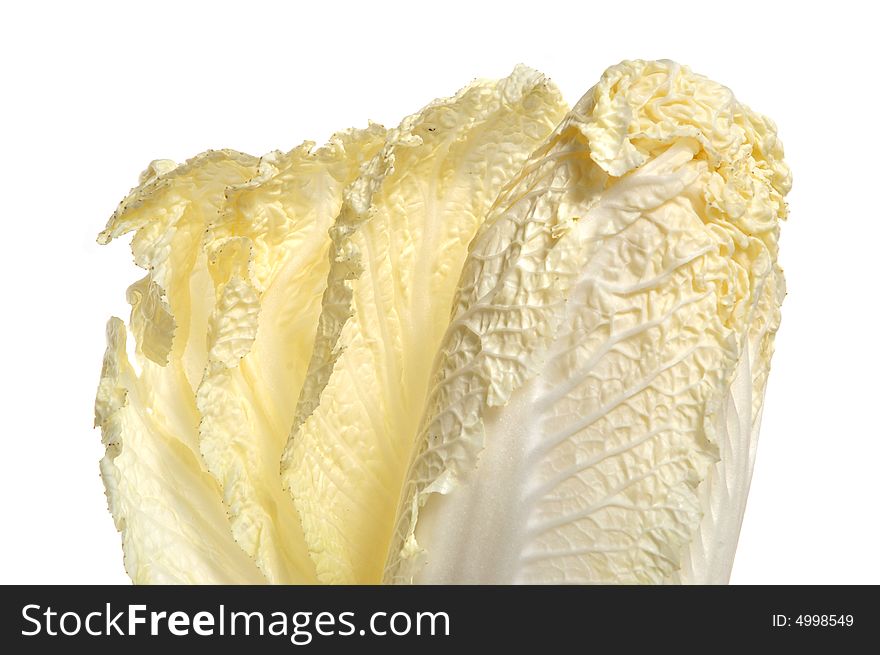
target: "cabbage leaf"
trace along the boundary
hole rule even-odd
[[[435,101],[390,131],[386,143],[348,192],[345,204],[333,228],[334,254],[313,356],[282,465],[283,479],[296,503],[320,581],[337,583],[375,583],[380,581],[401,487],[422,408],[435,351],[448,322],[450,303],[470,241],[502,187],[550,132],[567,110],[557,89],[542,75],[521,65],[502,81],[476,81],[451,98]]]
[[[258,159],[230,151],[209,151],[179,166],[168,160],[154,161],[142,175],[141,182],[121,204],[98,239],[103,243],[133,230],[132,249],[137,264],[148,271],[147,276],[129,288],[128,299],[132,306],[129,329],[116,317],[107,326],[108,345],[95,405],[96,425],[101,426],[106,452],[100,466],[110,509],[122,537],[125,567],[134,583],[257,583],[263,579],[253,561],[237,546],[230,533],[220,489],[206,469],[200,456],[198,428],[200,420],[194,394],[207,362],[206,330],[214,299],[202,243],[205,227],[219,212],[227,186],[243,183],[257,173]],[[134,338],[131,358],[126,350],[130,336]]]
[[[505,189],[473,242],[455,297],[453,319],[443,340],[384,576],[387,582],[452,583],[600,583],[727,582],[750,477],[761,407],[785,283],[776,261],[779,225],[790,180],[773,124],[737,102],[729,90],[674,63],[635,61],[612,67],[575,107]]]
[[[329,267],[329,228],[340,209],[343,190],[354,180],[363,161],[370,159],[382,144],[385,130],[375,125],[369,129],[337,134],[327,145],[317,150],[308,142],[286,154],[263,159],[260,174],[242,185],[227,189],[225,207],[218,220],[210,226],[205,246],[216,294],[215,308],[208,327],[209,361],[197,393],[201,454],[222,487],[234,538],[255,561],[269,582],[286,583],[315,582],[315,566],[308,554],[298,514],[279,477],[279,462],[291,425],[296,402],[308,366]]]

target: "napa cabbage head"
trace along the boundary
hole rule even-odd
[[[728,579],[748,491],[770,362],[785,286],[776,255],[790,177],[773,122],[738,102],[730,90],[672,61],[627,61],[610,68],[572,109],[547,77],[522,65],[501,80],[476,80],[454,95],[433,101],[389,130],[375,124],[258,158],[228,150],[209,151],[179,165],[165,159],[153,162],[98,236],[101,243],[132,232],[132,252],[144,275],[128,288],[130,319],[112,318],[95,409],[106,447],[101,469],[113,518],[122,535],[125,567],[137,583],[719,583]]]

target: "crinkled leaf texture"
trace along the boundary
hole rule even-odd
[[[133,310],[129,328],[136,341],[134,369],[125,353],[125,328],[117,318],[108,326],[109,343],[96,406],[96,424],[101,425],[109,451],[101,464],[110,507],[123,538],[126,567],[134,582],[265,582],[298,583],[315,581],[315,568],[308,554],[296,510],[279,480],[279,463],[311,352],[329,261],[329,228],[341,208],[343,190],[384,142],[385,129],[376,126],[340,133],[321,149],[308,142],[286,154],[272,153],[260,160],[233,152],[208,152],[179,167],[168,161],[155,162],[109,222],[100,242],[136,229],[132,245],[136,262],[150,273],[128,291]]]
[[[724,582],[728,578],[749,486],[762,403],[784,287],[776,247],[790,179],[772,123],[737,102],[729,90],[671,62],[632,61],[611,68],[570,112],[551,81],[521,65],[505,80],[477,80],[452,97],[434,101],[390,131],[376,125],[338,133],[319,149],[312,143],[259,158],[227,150],[206,152],[183,164],[154,161],[99,235],[101,244],[131,231],[134,260],[147,274],[129,287],[130,321],[112,318],[95,411],[107,450],[101,468],[111,512],[122,535],[125,567],[136,583],[195,583]]]
[[[122,535],[125,567],[135,583],[245,583],[261,581],[260,571],[232,539],[219,486],[205,468],[199,450],[199,417],[194,394],[208,359],[205,336],[214,298],[202,243],[206,224],[218,214],[226,187],[244,182],[256,174],[259,160],[238,153],[218,151],[203,154],[179,167],[166,160],[155,162],[143,173],[141,183],[121,204],[98,239],[102,242],[133,230],[132,250],[137,264],[148,271],[147,276],[129,289],[128,299],[132,306],[129,331],[117,317],[108,324],[108,345],[96,402],[96,424],[101,426],[107,452],[100,465],[111,512]],[[126,347],[128,333],[135,338],[131,360]]]
[[[285,155],[263,160],[264,171],[246,184],[228,189],[226,208],[208,234],[209,269],[215,284],[216,304],[208,328],[209,361],[196,397],[201,418],[200,445],[206,464],[221,485],[235,539],[253,558],[269,582],[291,583],[314,580],[314,565],[307,551],[297,512],[279,477],[279,465],[314,342],[322,295],[329,268],[330,239],[327,231],[341,208],[343,189],[353,181],[359,169],[382,145],[385,130],[374,125],[370,130],[340,134],[325,147],[314,151],[310,142]]]
[[[425,416],[409,473],[385,576],[388,582],[453,583],[723,583],[728,579],[750,478],[763,396],[785,282],[776,261],[779,222],[790,180],[773,124],[736,102],[729,90],[671,62],[634,61],[611,67],[507,186],[471,246],[454,303],[453,318],[442,343]]]
[[[477,81],[449,99],[438,100],[402,122],[347,194],[345,205],[333,228],[335,255],[325,296],[315,351],[282,466],[283,477],[298,508],[320,580],[335,583],[378,583],[381,579],[400,492],[426,394],[434,354],[448,323],[449,309],[469,243],[503,185],[513,177],[534,148],[546,138],[567,110],[557,89],[543,75],[522,66],[502,81]]]

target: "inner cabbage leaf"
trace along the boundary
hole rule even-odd
[[[544,140],[567,110],[556,87],[540,74],[521,65],[502,81],[476,81],[451,98],[435,101],[390,131],[385,144],[347,193],[342,211],[333,228],[334,256],[310,368],[282,464],[283,478],[296,504],[320,581],[336,583],[378,583],[381,578],[399,495],[424,401],[434,355],[448,322],[450,304],[469,243],[503,185],[513,177],[534,148]]]
[[[198,425],[201,419],[194,396],[208,358],[205,336],[213,302],[213,292],[202,242],[207,224],[216,217],[228,186],[243,183],[257,173],[258,159],[230,151],[210,151],[179,166],[167,160],[154,161],[142,176],[140,185],[122,202],[99,237],[100,243],[134,230],[132,249],[136,263],[148,274],[129,288],[128,299],[132,306],[128,330],[119,318],[112,318],[107,327],[108,343],[95,407],[96,425],[101,427],[107,453],[100,464],[110,509],[122,537],[125,567],[134,583],[255,583],[265,580],[254,563],[235,543],[228,525],[220,488],[207,471],[200,454]],[[134,339],[131,358],[126,346]]]
[[[227,189],[224,209],[209,227],[205,245],[217,301],[208,326],[208,362],[196,398],[200,416],[200,449],[208,468],[221,484],[234,539],[253,558],[270,583],[314,582],[316,570],[307,550],[299,518],[290,496],[283,490],[279,474],[279,463],[310,357],[329,266],[329,228],[340,209],[343,190],[354,180],[362,163],[371,158],[382,144],[385,130],[374,126],[337,135],[325,146],[317,150],[309,142],[286,154],[262,158],[260,174],[246,183]]]

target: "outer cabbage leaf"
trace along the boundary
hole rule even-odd
[[[776,261],[779,227],[790,179],[772,123],[737,102],[729,90],[673,63],[633,61],[608,69],[504,190],[471,246],[455,299],[453,319],[441,344],[426,410],[404,491],[385,574],[386,582],[453,583],[594,583],[727,582],[750,478],[761,407],[785,283]]]
[[[321,581],[337,583],[374,583],[380,580],[402,481],[422,410],[434,353],[448,322],[450,304],[468,243],[500,190],[561,119],[566,109],[556,88],[544,76],[522,66],[502,81],[477,81],[450,99],[437,100],[390,132],[385,145],[347,192],[343,208],[332,230],[333,256],[315,347],[282,466],[283,478],[301,515],[306,539]]]
[[[196,398],[201,415],[201,453],[222,486],[234,538],[255,561],[270,583],[314,582],[316,569],[307,552],[298,514],[279,477],[279,461],[292,424],[296,401],[308,367],[330,263],[328,230],[341,208],[343,189],[353,181],[361,164],[370,159],[384,142],[385,130],[375,125],[369,129],[340,133],[319,150],[308,142],[286,154],[264,157],[259,175],[248,183],[228,189],[226,207],[209,231],[206,247],[217,300],[209,326],[209,362]]]

